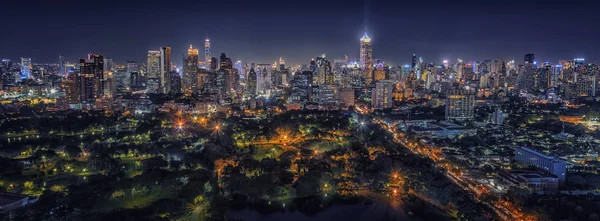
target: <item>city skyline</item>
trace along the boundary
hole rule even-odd
[[[459,58],[467,61],[472,60],[499,59],[521,62],[523,54],[534,52],[539,62],[550,62],[555,63],[559,60],[583,57],[589,62],[596,62],[600,56],[592,50],[599,47],[600,31],[590,28],[599,20],[589,13],[595,2],[583,1],[579,4],[561,5],[538,5],[531,3],[506,2],[502,4],[478,5],[468,1],[430,5],[426,2],[352,1],[332,1],[324,3],[313,1],[295,1],[273,6],[274,1],[261,1],[250,3],[239,2],[235,4],[211,3],[197,4],[189,2],[136,5],[132,3],[119,3],[124,7],[136,7],[131,10],[115,9],[110,2],[90,8],[88,4],[68,1],[54,2],[40,1],[24,15],[19,9],[26,7],[21,3],[11,2],[1,9],[2,26],[20,35],[5,35],[0,43],[0,57],[15,60],[21,57],[32,58],[32,63],[57,63],[59,55],[64,55],[67,61],[74,62],[90,53],[106,55],[122,64],[129,60],[144,62],[147,51],[166,46],[172,47],[174,57],[180,57],[190,44],[202,46],[206,38],[211,38],[211,50],[213,58],[224,52],[230,57],[244,62],[271,63],[282,56],[290,64],[305,64],[318,55],[325,54],[330,58],[340,58],[347,55],[353,60],[359,60],[359,40],[366,29],[372,40],[373,59],[380,59],[394,65],[409,64],[412,53],[428,62],[439,63],[443,60],[454,61]],[[173,63],[180,66],[183,60],[174,58]],[[90,25],[93,21],[99,21],[97,27]]]

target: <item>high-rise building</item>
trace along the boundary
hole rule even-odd
[[[365,74],[366,83],[369,85],[372,79],[371,76],[373,69],[373,61],[371,44],[371,40],[368,36],[366,31],[360,40],[361,44],[360,51],[360,64]]]
[[[140,69],[138,63],[135,61],[127,61],[127,71],[131,73],[134,72],[138,72],[139,74]]]
[[[162,47],[160,50],[160,77],[159,75],[160,81],[160,88],[162,91],[162,93],[170,93],[171,89],[171,69],[172,68],[171,61],[171,48],[169,47]]]
[[[108,56],[104,56],[104,71],[109,71],[113,70],[113,60],[107,55]]]
[[[376,109],[381,109],[392,108],[393,106],[393,101],[392,96],[394,85],[393,81],[387,80],[381,80],[376,82],[375,83],[375,87],[372,91],[371,102],[372,107]]]
[[[218,61],[216,57],[213,57],[210,59],[209,70],[214,71],[218,69],[218,65],[219,65]]]
[[[472,119],[474,116],[475,97],[474,94],[467,90],[461,89],[456,89],[456,88],[448,91],[446,99],[446,105],[445,110],[446,120],[465,120]]]
[[[534,64],[535,60],[534,55],[533,53],[529,53],[524,56],[524,60],[525,64]]]
[[[170,72],[170,89],[169,93],[175,94],[180,93],[181,93],[182,82],[181,75],[174,70]]]
[[[411,67],[411,71],[416,71],[417,65],[417,63],[416,54],[413,54],[412,57]]]
[[[339,97],[338,99],[339,94],[337,85],[329,84],[325,83],[327,84],[319,85],[319,94],[318,98],[319,108],[323,110],[334,110],[338,108],[338,103]]]
[[[160,91],[161,86],[160,79],[160,71],[161,73],[160,62],[161,52],[159,51],[148,51],[147,60],[147,93],[162,93],[161,89]]]
[[[324,84],[326,84],[330,85],[334,84],[334,73],[332,72],[332,68],[331,64],[329,60],[325,60],[325,61],[322,66],[321,70],[323,71],[324,79]]]
[[[211,50],[210,41],[207,37],[205,40],[204,51],[204,57],[205,65],[208,67],[210,67],[211,61]]]
[[[87,59],[80,59],[80,71],[79,76],[80,78],[78,88],[79,86],[78,93],[79,91],[80,102],[84,104],[94,104],[96,98],[101,98],[104,92],[104,60],[102,55],[89,54]]]
[[[246,92],[247,96],[251,99],[253,99],[256,97],[257,93],[257,74],[254,69],[255,68],[251,68],[249,72],[247,78],[246,87]]]
[[[193,48],[191,44],[184,62],[184,67],[183,88],[185,93],[197,93],[198,85],[197,74],[198,76],[198,49]]]
[[[22,56],[21,61],[21,79],[29,79],[32,75],[32,65],[31,58],[23,58]]]
[[[215,84],[217,91],[217,93],[221,99],[225,98],[230,90],[230,82],[231,78],[229,73],[230,72],[224,69],[218,69],[216,73],[216,79]]]

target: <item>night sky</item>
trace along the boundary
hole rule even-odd
[[[525,3],[511,0],[492,3],[485,1],[422,1],[388,1],[372,0],[368,2],[351,0],[304,0],[256,1],[244,0],[176,1],[140,1],[126,3],[110,0],[42,0],[20,1],[6,0],[0,3],[0,58],[32,57],[34,63],[57,62],[59,54],[65,55],[68,61],[73,61],[90,53],[108,54],[117,62],[122,63],[129,60],[144,62],[148,50],[156,50],[162,46],[171,46],[173,50],[173,63],[181,64],[181,56],[192,43],[202,52],[204,37],[210,37],[212,45],[212,56],[217,57],[223,52],[235,60],[240,59],[244,62],[271,63],[281,56],[290,64],[308,63],[309,59],[325,52],[330,59],[347,55],[355,60],[359,57],[359,39],[366,27],[373,43],[373,57],[396,65],[408,63],[413,52],[428,62],[440,63],[444,59],[454,61],[458,58],[469,60],[501,59],[522,62],[524,53],[534,52],[538,62],[584,57],[589,61],[600,62],[600,1],[549,1]],[[368,16],[365,20],[365,4]]]

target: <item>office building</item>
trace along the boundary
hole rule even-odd
[[[521,147],[516,149],[514,153],[516,162],[525,166],[533,166],[537,168],[548,172],[554,175],[559,179],[559,183],[564,183],[566,179],[566,162],[555,157],[549,156],[543,154],[525,147]]]
[[[21,79],[28,79],[32,77],[32,65],[31,58],[23,58],[22,56],[21,61],[21,70],[20,75],[21,73]]]
[[[171,70],[172,66],[171,61],[171,48],[169,47],[162,47],[160,50],[160,77],[159,75],[160,81],[160,90],[162,90],[162,93],[169,93],[171,90],[170,85],[171,87]]]
[[[191,44],[184,61],[184,65],[183,86],[183,92],[189,94],[193,93],[197,93],[198,85],[197,75],[199,74],[198,67],[198,49],[193,48]]]
[[[182,87],[182,82],[181,75],[174,70],[170,72],[170,81],[169,81],[171,85],[169,86],[170,90],[169,93],[175,94],[182,93],[181,89]]]
[[[159,89],[161,88],[160,81],[160,73],[161,69],[160,66],[160,62],[161,52],[159,51],[148,51],[147,60],[147,81],[146,85],[147,89],[147,93],[161,93],[163,92]]]
[[[445,104],[446,105],[445,110],[445,115],[446,120],[466,120],[473,119],[474,116],[475,96],[474,94],[467,90],[461,89],[452,89],[448,91]]]
[[[246,83],[246,93],[250,100],[256,98],[257,92],[257,74],[254,69],[252,67],[248,73]]]
[[[80,59],[80,69],[78,87],[79,87],[78,91],[81,103],[86,104],[94,104],[96,98],[102,98],[104,91],[104,60],[102,55],[89,54],[87,59]]]

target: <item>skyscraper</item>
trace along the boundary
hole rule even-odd
[[[94,104],[96,98],[102,97],[104,90],[104,60],[102,55],[89,54],[87,59],[80,59],[80,71],[79,76],[80,78],[78,88],[79,86],[78,93],[79,91],[80,102],[86,104]]]
[[[191,44],[187,55],[185,59],[184,64],[185,69],[184,72],[184,79],[183,86],[184,90],[182,90],[186,93],[196,93],[198,88],[198,82],[197,78],[198,72],[198,49],[193,48]]]
[[[22,56],[21,61],[21,79],[28,79],[31,77],[32,71],[32,65],[31,58],[23,58]]]
[[[364,71],[366,83],[369,85],[372,79],[371,77],[373,69],[373,61],[371,44],[371,40],[368,36],[366,31],[360,40],[361,44],[360,51],[360,64]]]
[[[533,53],[529,53],[524,56],[524,60],[525,64],[534,64],[535,58],[534,59],[534,55]]]
[[[332,68],[331,64],[329,60],[325,60],[322,66],[321,70],[323,71],[324,79],[324,84],[326,84],[330,85],[334,84],[334,73],[332,72]]]
[[[180,75],[174,70],[170,72],[170,80],[171,86],[170,84],[170,89],[169,93],[178,94],[176,93],[181,93],[181,84],[182,80]]]
[[[211,54],[210,41],[207,37],[205,40],[204,53],[205,59],[205,65],[208,67],[210,67],[211,58]]]
[[[247,84],[246,92],[248,96],[250,99],[254,99],[256,97],[257,87],[257,74],[254,69],[255,68],[251,68],[248,74],[247,79]]]
[[[161,52],[159,51],[148,51],[147,60],[147,92],[150,93],[160,93],[161,84],[160,81],[160,73],[161,69],[160,66],[160,62]]]
[[[169,93],[171,90],[171,57],[171,48],[169,47],[162,47],[160,50],[160,77],[159,75],[160,81],[160,88],[162,91],[162,93]]]

